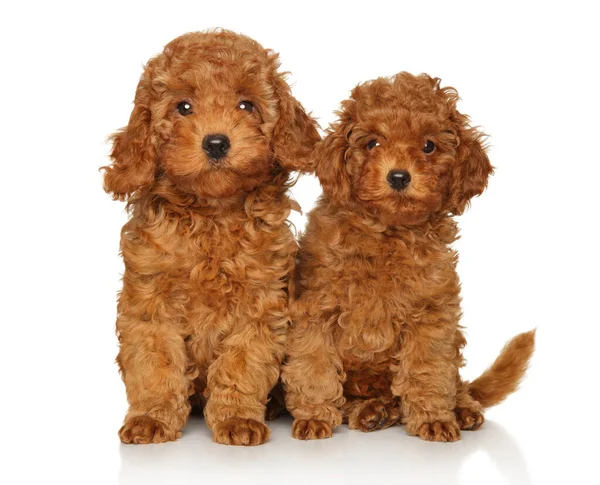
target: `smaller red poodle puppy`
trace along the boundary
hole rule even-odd
[[[338,120],[315,150],[316,173],[325,191],[312,212],[302,241],[297,272],[297,299],[292,304],[293,325],[288,342],[288,359],[282,373],[288,408],[294,417],[293,436],[300,439],[330,438],[333,429],[346,420],[351,428],[370,431],[387,427],[402,421],[409,434],[433,441],[458,441],[461,429],[477,429],[483,422],[482,409],[496,404],[517,388],[533,350],[534,332],[525,333],[512,340],[487,372],[472,383],[462,382],[458,372],[464,361],[460,350],[466,344],[459,325],[460,311],[459,281],[456,271],[457,253],[450,247],[459,232],[452,216],[463,213],[471,198],[482,193],[493,170],[482,143],[484,137],[456,108],[458,93],[451,87],[440,87],[440,79],[401,73],[389,79],[381,78],[355,87],[349,100],[343,101]]]
[[[112,165],[105,168],[105,189],[116,199],[127,200],[130,218],[121,232],[121,251],[126,266],[118,306],[117,330],[120,346],[118,357],[130,407],[118,436],[126,443],[155,443],[177,439],[189,415],[192,401],[200,405],[216,442],[237,445],[257,445],[269,439],[264,414],[269,392],[277,382],[289,324],[288,287],[298,247],[286,220],[294,203],[287,196],[289,171],[305,169],[314,145],[320,138],[314,121],[294,98],[279,68],[278,56],[249,38],[226,31],[186,34],[170,42],[162,53],[148,62],[136,91],[134,107],[127,127],[113,135]]]

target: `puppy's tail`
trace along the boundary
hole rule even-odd
[[[472,382],[467,383],[469,394],[485,408],[493,406],[503,401],[506,397],[517,389],[527,369],[534,350],[535,338],[535,330],[520,334],[507,343],[493,364],[479,377]]]

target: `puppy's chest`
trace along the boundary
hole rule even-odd
[[[432,293],[447,276],[453,267],[446,248],[438,245],[426,246],[410,243],[400,239],[392,240],[381,239],[377,244],[364,244],[361,251],[343,258],[339,265],[340,271],[336,279],[343,282],[339,292],[340,312],[335,338],[346,369],[360,368],[367,362],[374,364],[388,362],[399,349],[399,337],[403,327],[410,318],[416,307]]]
[[[361,303],[372,302],[367,305],[371,313],[382,311],[391,316],[399,312],[403,313],[433,289],[442,278],[453,270],[452,253],[442,244],[426,244],[398,239],[384,238],[376,243],[357,245],[358,250],[341,258],[338,267],[341,279],[346,287],[344,292],[346,303],[351,311],[356,312]]]
[[[249,232],[243,224],[226,227],[216,227],[212,230],[184,237],[179,260],[186,275],[192,295],[201,297],[205,294],[210,294],[212,299],[216,298],[220,295],[233,295],[253,287],[259,287],[269,281],[285,278],[290,269],[292,247],[289,243],[293,243],[292,235],[285,235],[286,228],[272,232]]]
[[[196,345],[197,354],[209,359],[220,351],[220,341],[252,320],[273,330],[279,325],[287,325],[287,320],[279,316],[285,308],[287,297],[286,290],[294,259],[296,244],[289,228],[283,225],[278,228],[271,226],[261,231],[261,226],[231,225],[225,226],[215,226],[212,230],[182,238],[181,248],[178,257],[187,298],[184,312],[185,332],[192,336],[190,345]]]

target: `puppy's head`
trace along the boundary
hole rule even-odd
[[[184,34],[167,45],[162,53],[148,62],[137,88],[133,109],[128,126],[113,135],[112,165],[105,168],[105,190],[120,200],[149,190],[157,179],[166,177],[182,191],[205,198],[228,198],[240,192],[249,191],[272,178],[282,181],[281,171],[309,169],[309,157],[314,144],[320,139],[314,122],[294,98],[279,68],[278,56],[247,37],[226,31]]]
[[[327,137],[316,148],[316,172],[325,193],[334,203],[342,205],[358,204],[387,225],[414,224],[426,220],[435,213],[461,214],[466,208],[471,198],[482,193],[493,170],[482,143],[484,135],[469,125],[469,118],[457,111],[458,93],[452,87],[441,88],[439,79],[424,75],[416,76],[406,73],[400,73],[390,79],[382,78],[359,85],[352,91],[351,98],[342,103],[338,122],[333,125]]]

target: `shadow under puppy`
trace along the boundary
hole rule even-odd
[[[344,419],[351,428],[367,431],[384,428],[402,421],[409,434],[436,441],[456,441],[462,429],[477,429],[483,422],[482,409],[498,403],[517,388],[533,350],[534,332],[522,334],[512,340],[489,370],[472,383],[462,382],[458,372],[464,361],[460,350],[466,343],[458,322],[461,315],[456,253],[450,246],[457,237],[457,225],[451,216],[463,213],[471,198],[482,193],[493,170],[482,144],[483,137],[456,108],[458,93],[451,87],[442,88],[438,78],[401,73],[391,78],[380,78],[355,87],[349,100],[343,101],[338,120],[315,150],[316,173],[325,191],[311,214],[301,244],[297,275],[297,298],[292,304],[293,325],[288,342],[288,360],[282,372],[288,408],[294,417],[293,436],[300,439],[327,438]]]
[[[117,357],[130,406],[119,435],[124,443],[155,443],[177,439],[190,413],[190,395],[200,401],[215,442],[252,446],[267,441],[270,432],[264,423],[266,397],[277,382],[289,324],[288,287],[298,248],[286,219],[294,205],[287,195],[289,170],[304,170],[314,145],[320,139],[315,124],[292,95],[279,69],[278,56],[249,38],[226,31],[185,34],[169,43],[162,53],[148,62],[137,88],[133,110],[127,127],[113,135],[112,165],[105,168],[105,190],[120,200],[127,200],[130,217],[121,233],[121,251],[126,266],[118,306],[117,331],[121,348]]]

